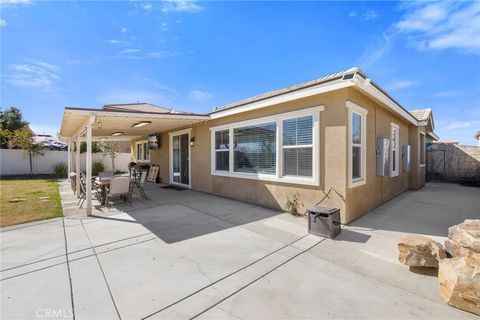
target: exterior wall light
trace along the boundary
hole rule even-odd
[[[195,137],[191,137],[190,140],[190,145],[192,148],[195,144]]]
[[[131,127],[135,128],[139,128],[147,125],[153,123],[150,121],[142,121],[137,123],[136,123],[131,126]]]
[[[123,132],[116,132],[112,133],[112,136],[119,136],[123,134]]]

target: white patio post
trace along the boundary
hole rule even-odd
[[[95,117],[90,115],[90,120],[87,124],[86,133],[86,194],[87,208],[86,212],[89,217],[92,213],[92,181],[91,183],[92,175],[92,125],[94,121]]]
[[[67,177],[68,181],[70,181],[71,163],[71,140],[68,140],[67,151]]]
[[[77,135],[75,144],[76,146],[76,189],[75,187],[76,191],[77,198],[80,198],[80,137],[81,136]]]

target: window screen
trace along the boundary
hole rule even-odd
[[[215,167],[216,171],[229,171],[229,130],[223,130],[215,132]]]
[[[313,116],[306,116],[283,121],[283,175],[312,177],[313,167],[312,169],[313,158],[313,146],[312,142],[313,134]]]
[[[362,164],[362,135],[361,137],[362,131],[362,122],[361,115],[356,113],[352,113],[352,131],[351,129],[352,135],[351,137],[352,141],[352,180],[357,180],[362,178],[362,172],[361,168]]]

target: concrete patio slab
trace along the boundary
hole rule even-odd
[[[86,217],[82,211],[67,203],[69,217],[1,229],[0,287],[2,298],[1,317],[7,319],[38,318],[36,312],[52,311],[68,313],[71,308],[77,319],[137,319],[145,317],[158,319],[213,318],[341,318],[395,319],[402,318],[471,319],[472,315],[448,306],[441,301],[438,294],[438,280],[435,276],[411,272],[397,262],[397,241],[407,232],[429,235],[443,241],[447,226],[461,222],[465,218],[479,218],[480,194],[479,189],[443,184],[429,184],[422,190],[403,194],[343,228],[342,234],[334,240],[308,235],[305,217],[296,217],[269,209],[189,190],[181,191],[161,189],[158,185],[146,184],[148,201],[136,195],[132,206],[120,206],[109,211],[102,207],[94,211],[95,217]],[[76,200],[63,183],[65,202]]]

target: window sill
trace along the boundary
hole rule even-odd
[[[391,177],[395,177],[399,176],[399,172],[393,172],[395,173],[391,173],[390,176]]]
[[[289,184],[309,185],[314,186],[319,186],[319,181],[313,178],[291,177],[292,176],[286,177],[278,177],[274,175],[257,174],[241,173],[234,173],[226,172],[215,171],[211,172],[211,176],[218,176],[236,178],[254,180],[274,182]]]
[[[425,167],[427,165],[423,164],[420,164],[419,167]]]
[[[366,179],[363,178],[361,179],[354,180],[349,182],[349,188],[353,188],[366,184]]]

